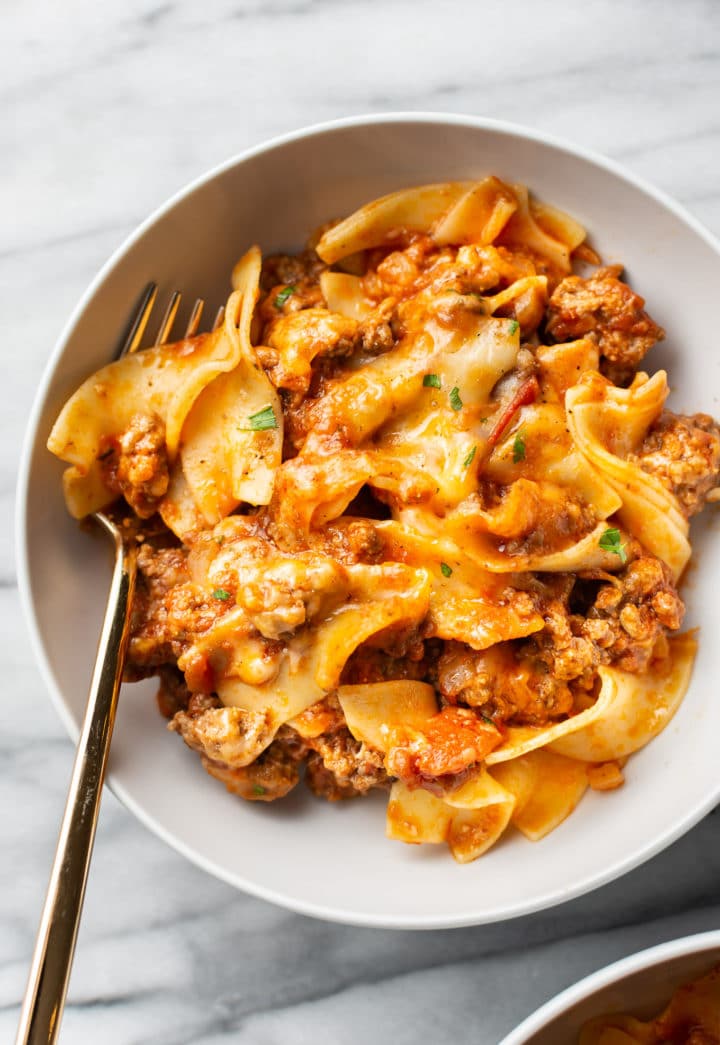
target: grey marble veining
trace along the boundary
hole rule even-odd
[[[0,8],[4,47],[0,79],[0,272],[4,321],[0,511],[0,629],[5,685],[0,717],[0,1040],[11,1041],[73,754],[34,666],[16,592],[11,516],[20,440],[42,367],[68,314],[96,270],[137,222],[187,181],[249,144],[308,123],[354,113],[404,108],[472,112],[506,118],[573,139],[614,157],[680,199],[720,234],[720,6],[710,0],[586,0],[582,3],[400,0],[214,0],[204,3],[134,0],[113,6],[85,0],[28,0]],[[258,1043],[268,1045],[446,1042],[493,1045],[537,1005],[586,973],[620,956],[668,938],[720,925],[720,820],[715,813],[646,866],[583,899],[509,924],[446,932],[407,934],[346,928],[301,918],[242,895],[190,865],[150,834],[107,794],[103,809],[62,1040],[87,1045]]]

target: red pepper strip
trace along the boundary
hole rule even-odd
[[[487,449],[492,449],[500,440],[504,433],[511,423],[516,413],[522,406],[531,404],[537,399],[540,390],[538,380],[534,375],[521,384],[502,412],[492,429],[487,441]]]

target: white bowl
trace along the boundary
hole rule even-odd
[[[579,217],[607,261],[621,260],[669,337],[651,356],[651,369],[668,362],[677,407],[719,413],[720,354],[710,348],[720,276],[720,248],[698,223],[667,198],[605,160],[527,130],[488,120],[440,115],[402,114],[355,118],[299,132],[250,151],[216,169],[176,196],[138,229],[102,270],[76,309],[53,354],[31,418],[19,481],[19,579],[38,661],[54,701],[71,735],[77,737],[109,578],[110,554],[106,544],[80,530],[64,510],[60,481],[62,467],[45,449],[46,435],[64,400],[88,374],[105,363],[143,285],[157,279],[164,294],[176,287],[215,306],[225,299],[232,262],[255,240],[266,250],[298,247],[314,227],[392,189],[425,182],[474,177],[490,172],[528,184],[539,196]],[[385,840],[382,796],[334,806],[299,792],[271,806],[242,803],[205,774],[197,757],[165,729],[147,684],[123,689],[111,758],[109,786],[146,825],[203,868],[249,892],[308,914],[363,925],[410,928],[450,927],[510,918],[565,901],[613,879],[652,856],[696,823],[720,798],[716,752],[720,710],[715,690],[720,671],[720,643],[712,640],[720,562],[720,541],[711,539],[707,522],[694,531],[700,563],[689,588],[690,624],[705,623],[693,685],[681,710],[666,731],[628,764],[626,787],[609,794],[590,794],[559,829],[535,846],[518,835],[509,836],[474,865],[457,866],[444,847],[409,847]]]
[[[705,973],[720,960],[720,930],[673,940],[635,954],[600,969],[559,994],[535,1012],[503,1040],[499,1045],[577,1045],[579,1032],[585,1022],[595,1017],[616,1012],[628,1013],[644,1020],[654,1017],[663,1010],[678,987]]]

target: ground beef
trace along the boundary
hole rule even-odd
[[[438,663],[438,688],[443,698],[452,704],[460,703],[474,709],[493,722],[532,725],[545,725],[568,714],[573,708],[573,695],[567,681],[556,677],[537,656],[523,656],[522,644],[507,642],[498,644],[483,651],[477,651],[459,642],[447,642]]]
[[[276,739],[251,765],[236,767],[213,761],[203,756],[201,762],[208,773],[225,784],[227,790],[247,800],[269,802],[283,797],[297,785],[300,775],[298,761],[291,747]]]
[[[562,342],[586,337],[596,342],[602,356],[611,363],[624,368],[636,368],[648,350],[664,336],[664,332],[644,311],[644,299],[634,293],[628,285],[617,278],[622,269],[618,266],[598,269],[588,280],[573,275],[563,279],[553,293],[549,301],[546,331],[555,341]]]
[[[197,751],[212,762],[226,765],[232,768],[241,768],[249,765],[268,747],[273,735],[269,713],[251,711],[236,707],[224,707],[216,697],[195,694],[190,700],[186,711],[179,711],[167,727],[180,735],[188,746]]]
[[[156,548],[145,542],[138,549],[138,576],[132,611],[127,674],[142,677],[161,665],[175,663],[187,649],[195,636],[207,630],[219,614],[223,612],[224,603],[211,599],[189,580],[186,550],[178,547]]]
[[[187,745],[200,753],[203,766],[209,774],[223,782],[228,790],[249,801],[271,801],[283,797],[299,782],[299,765],[307,752],[307,746],[294,730],[284,726],[269,745],[268,718],[263,714],[225,707],[215,695],[196,694],[189,698],[186,710],[177,711],[168,728],[180,734]]]
[[[304,280],[317,282],[322,271],[327,267],[311,247],[296,255],[275,254],[264,257],[262,265],[261,286],[264,291],[269,291],[278,284],[295,286]]]
[[[360,352],[366,355],[377,355],[390,350],[394,347],[396,339],[396,325],[398,321],[394,300],[389,298],[384,301],[365,319],[359,324],[355,337],[353,347],[353,352]]]
[[[167,492],[169,481],[169,470],[166,447],[164,422],[156,415],[138,414],[133,416],[126,431],[100,446],[99,459],[104,482],[114,493],[122,495],[140,518],[150,518]]]
[[[372,519],[359,517],[338,523],[329,523],[320,530],[311,532],[310,539],[313,547],[317,546],[326,554],[330,556],[337,562],[347,565],[361,563],[376,564],[384,560],[384,545]],[[358,515],[367,514],[367,508],[360,508]],[[348,515],[355,514],[352,504],[348,509]]]
[[[641,673],[647,670],[654,657],[663,651],[666,632],[679,629],[684,615],[684,605],[674,586],[669,569],[661,560],[645,554],[634,561],[610,583],[601,585],[585,619],[580,618],[580,633],[598,648],[601,661],[630,672]]]
[[[165,718],[172,719],[178,712],[187,711],[192,696],[186,684],[184,677],[180,671],[171,665],[164,665],[157,670],[160,682],[156,698],[159,710]]]
[[[343,725],[337,730],[305,740],[310,750],[307,760],[306,782],[314,794],[332,801],[364,794],[374,788],[389,786],[389,779],[383,765],[383,754],[356,740]]]
[[[437,684],[443,698],[450,703],[467,705],[496,722],[542,726],[572,713],[580,696],[592,694],[599,665],[609,665],[638,674],[648,670],[653,660],[666,654],[666,632],[679,629],[685,609],[664,563],[650,555],[640,555],[613,579],[609,574],[583,581],[583,613],[573,612],[572,601],[579,594],[570,587],[564,594],[557,585],[552,598],[534,592],[546,625],[541,631],[525,640],[500,643],[484,651],[476,651],[459,642],[448,642],[438,663]]]
[[[190,578],[187,565],[187,551],[183,548],[175,546],[158,548],[149,543],[141,543],[138,549],[137,562],[139,575],[145,581],[155,597],[163,596],[176,586],[186,583]]]
[[[720,427],[710,416],[703,414],[684,416],[665,412],[649,432],[638,453],[632,458],[643,470],[653,475],[677,497],[686,516],[690,517],[700,511],[706,502],[708,493],[720,484]]]

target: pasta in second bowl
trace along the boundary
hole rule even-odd
[[[687,518],[715,495],[720,442],[710,418],[662,414],[668,390],[662,363],[684,391],[676,412],[711,408],[707,360],[702,381],[690,363],[701,359],[667,296],[673,284],[655,254],[669,233],[720,265],[712,247],[668,207],[598,163],[500,128],[421,118],[335,128],[270,147],[216,174],[155,219],[112,268],[82,316],[100,316],[104,291],[123,295],[133,268],[138,285],[149,276],[190,212],[193,229],[217,224],[191,268],[170,282],[206,293],[228,256],[234,287],[221,331],[107,366],[81,386],[60,415],[48,445],[68,463],[64,495],[77,518],[123,494],[143,523],[142,589],[130,661],[135,676],[161,671],[163,711],[233,797],[208,787],[146,719],[150,696],[125,689],[114,749],[113,785],[172,841],[218,874],[303,911],[365,923],[413,926],[461,924],[518,914],[576,894],[636,863],[703,813],[709,792],[694,784],[662,813],[650,797],[668,761],[679,767],[685,745],[702,742],[698,713],[712,715],[697,680],[674,719],[692,670],[694,636],[671,637],[683,620],[676,585],[690,555]],[[292,790],[302,760],[314,793],[333,798],[391,785],[387,831],[403,841],[447,841],[457,861],[470,862],[502,838],[473,870],[383,842],[374,800],[322,811],[297,792],[272,808],[265,803]],[[234,202],[254,190],[261,205],[287,158],[301,150],[309,178],[283,223]],[[39,420],[38,443],[70,392],[103,363],[95,327],[94,357],[59,366]],[[383,191],[426,182],[424,188],[393,192],[323,231],[315,251],[296,258],[271,252],[301,244],[311,230]],[[377,171],[369,145],[397,132],[404,137],[402,170]],[[346,178],[320,173],[313,160],[352,145]],[[607,262],[628,261],[634,290],[644,294],[655,324],[614,267],[594,270],[596,248]],[[418,154],[441,126],[451,144],[445,167]],[[77,543],[65,530],[56,574],[69,588]],[[505,831],[510,822],[532,840],[554,833],[532,851],[533,884],[522,873],[524,840]],[[614,208],[632,204],[644,235],[624,236]],[[653,349],[647,374],[638,366],[663,328],[672,354]],[[91,606],[77,598],[72,606],[91,629]],[[590,267],[586,281],[571,276],[571,259]],[[591,839],[601,823],[608,852],[599,854]],[[474,140],[483,142],[482,170],[469,158]],[[673,720],[668,729],[625,766],[626,759]],[[702,576],[716,551],[710,542],[702,554]],[[718,791],[710,763],[697,774]],[[37,543],[29,562],[32,584],[40,554]],[[245,809],[238,794],[263,807]]]
[[[720,959],[720,933],[715,931],[672,940],[624,958],[589,975],[550,1000],[504,1038],[500,1045],[637,1045],[640,1041],[644,1045],[714,1045],[720,1038],[720,992],[718,988],[718,963]]]

